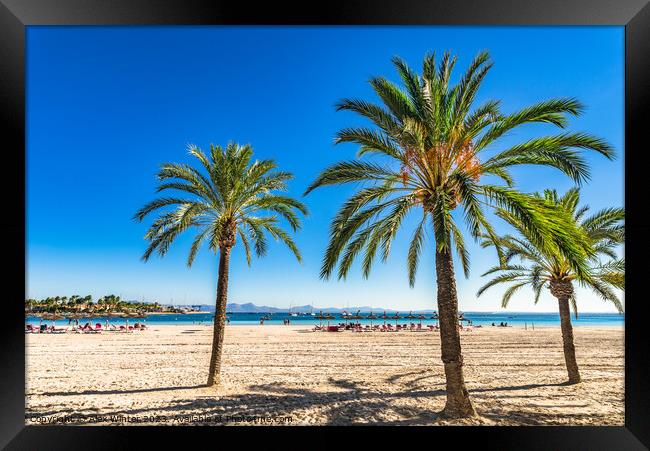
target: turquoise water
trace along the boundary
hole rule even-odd
[[[508,325],[525,327],[533,325],[546,326],[559,326],[559,314],[555,313],[490,312],[465,312],[464,317],[472,321],[473,325],[490,325],[494,322],[497,326],[502,322],[507,322]],[[136,322],[143,322],[150,325],[158,324],[163,325],[177,324],[181,325],[204,324],[211,324],[213,320],[213,313],[152,315],[143,318],[129,318],[128,322],[132,325]],[[611,313],[583,313],[576,320],[572,315],[572,322],[574,326],[624,326],[624,315]],[[320,320],[308,315],[293,317],[286,313],[276,313],[270,315],[270,320],[264,320],[264,324],[283,324],[283,320],[289,318],[291,325],[312,325],[321,323],[326,324],[326,320]],[[260,324],[260,320],[266,314],[258,313],[233,313],[228,315],[231,325],[253,325]],[[397,320],[390,318],[385,320],[380,318],[371,321],[373,324],[394,323],[404,324],[412,322],[419,323],[420,319],[408,319],[403,316],[408,314],[400,313],[401,319]],[[79,319],[81,326],[87,322],[105,324],[106,318]],[[58,326],[65,326],[69,324],[67,319],[52,321],[42,321],[49,325],[53,323]],[[109,318],[110,323],[118,325],[127,323],[124,318]],[[434,324],[438,321],[431,319],[432,314],[426,314],[426,319],[422,320],[422,324]],[[26,323],[38,325],[41,319],[34,317],[28,317]],[[335,314],[335,319],[329,322],[333,324],[346,321],[339,315]],[[356,323],[370,324],[371,320],[361,319],[363,320],[349,320]],[[395,314],[388,314],[389,318]],[[365,318],[368,314],[362,314]]]

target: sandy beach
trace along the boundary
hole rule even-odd
[[[466,381],[480,418],[458,422],[438,418],[445,399],[439,335],[433,332],[366,333],[344,332],[335,333],[313,332],[305,326],[228,326],[223,360],[222,385],[219,389],[203,387],[206,380],[212,328],[208,326],[158,326],[144,332],[95,334],[26,334],[26,424],[230,424],[344,425],[360,423],[414,425],[456,424],[516,425],[624,425],[624,332],[622,328],[580,327],[574,329],[577,356],[584,382],[574,387],[561,384],[566,378],[559,327],[529,329],[488,327],[462,334]]]

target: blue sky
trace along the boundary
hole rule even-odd
[[[203,249],[191,270],[184,264],[192,234],[178,240],[164,259],[139,260],[147,244],[142,238],[150,221],[140,224],[130,220],[135,211],[155,196],[155,174],[161,162],[191,162],[185,147],[190,142],[204,148],[231,140],[252,145],[258,158],[274,158],[280,167],[297,175],[290,185],[291,194],[299,197],[321,169],[334,162],[355,157],[355,145],[332,146],[335,132],[344,127],[367,124],[350,112],[334,112],[334,103],[345,96],[376,100],[366,80],[378,74],[398,81],[389,59],[398,54],[419,70],[425,52],[449,50],[458,55],[456,78],[480,49],[488,50],[495,63],[477,97],[477,103],[490,98],[500,99],[505,113],[551,97],[575,96],[588,107],[582,117],[572,119],[569,130],[594,133],[613,144],[619,156],[613,163],[598,155],[588,155],[593,180],[582,189],[582,200],[596,209],[623,205],[624,85],[624,29],[620,27],[29,27],[27,33],[27,296],[120,294],[123,298],[213,304],[215,294],[217,257]],[[273,242],[266,257],[247,267],[241,248],[234,251],[231,266],[230,301],[279,306],[311,304],[322,306],[365,305],[403,309],[435,308],[434,250],[428,241],[414,289],[409,288],[404,262],[414,219],[407,219],[387,264],[378,263],[367,281],[356,265],[346,281],[321,281],[318,276],[331,218],[354,186],[320,189],[304,199],[311,211],[296,239],[305,259],[299,265],[287,249]],[[461,311],[499,311],[502,289],[492,289],[477,300],[474,293],[484,283],[479,274],[495,263],[495,256],[472,243],[469,247],[473,266],[469,280],[456,267]],[[514,170],[518,187],[526,192],[552,187],[564,192],[573,183],[555,170],[534,167]],[[512,311],[557,311],[556,303],[549,293],[534,307],[531,291],[520,291],[509,304]],[[528,126],[502,140],[503,146],[556,130],[549,126]],[[581,311],[615,311],[590,293],[578,290]]]

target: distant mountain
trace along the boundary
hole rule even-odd
[[[407,314],[411,312],[414,314],[430,314],[436,311],[435,309],[415,310],[401,310],[378,308],[373,308],[368,306],[339,308],[331,307],[321,307],[313,306],[313,313],[321,312],[326,313],[339,314],[344,311],[354,314],[358,311],[365,315],[371,311],[378,315],[383,314],[384,310],[387,314],[393,314],[397,312],[401,314]],[[289,313],[289,308],[279,308],[267,306],[258,306],[251,302],[246,303],[227,303],[227,312],[246,313]],[[215,309],[214,304],[208,305],[188,305],[174,304],[175,307],[200,307],[200,311],[213,313]],[[312,305],[304,305],[291,307],[291,312],[304,313],[308,313],[312,311]],[[478,314],[495,314],[504,313],[504,310],[494,311],[475,311],[467,310],[463,313]],[[533,313],[547,315],[557,315],[557,312],[518,312],[512,311],[507,313],[512,315]],[[594,315],[616,315],[625,316],[622,314],[607,312],[588,312]]]
[[[274,307],[266,306],[258,306],[254,304],[249,302],[250,303],[237,304],[239,303],[228,303],[226,309],[228,312],[241,313],[266,313],[268,312],[273,313],[280,312],[283,310]]]
[[[227,303],[227,311],[235,313],[288,313],[289,311],[299,313],[308,313],[312,312],[312,305],[292,306],[292,309],[286,308],[279,308],[268,306],[258,306],[253,303],[249,302],[247,303]],[[319,307],[313,306],[313,312],[334,313],[340,314],[344,311],[351,313],[359,311],[362,313],[368,313],[370,312],[381,313],[385,311],[388,313],[394,313],[399,310],[391,309],[375,308],[368,306],[357,306],[345,308],[327,307]],[[412,311],[414,313],[432,313],[434,309]],[[200,310],[214,311],[214,306],[202,306]],[[401,313],[406,313],[409,311],[404,310],[400,310]]]
[[[251,302],[245,303],[227,303],[227,312],[238,313],[288,313],[289,311],[299,313],[308,313],[312,312],[312,305],[293,306],[290,308],[280,308],[268,306],[259,306]],[[379,313],[387,312],[388,313],[407,313],[411,310],[400,310],[379,308],[375,308],[368,306],[353,306],[344,308],[328,307],[319,307],[313,306],[313,313],[321,312],[326,313],[339,314],[345,311],[352,313],[359,311],[364,314],[372,312]],[[200,311],[210,312],[214,312],[215,308],[214,305],[200,305]],[[425,314],[434,312],[433,308],[426,310],[412,310],[413,313],[420,313]],[[193,307],[190,305],[183,305],[175,304],[175,307]],[[195,307],[198,305],[192,305]]]
[[[346,311],[349,313],[355,313],[358,311],[361,313],[368,313],[372,312],[377,313],[384,313],[382,312],[391,313],[408,313],[408,312],[425,314],[434,312],[435,310],[430,309],[424,310],[398,310],[386,308],[381,308],[366,306],[352,306],[345,308],[314,308],[314,312],[335,313],[340,313]]]

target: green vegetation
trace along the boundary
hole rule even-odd
[[[375,127],[345,128],[337,134],[335,142],[359,144],[358,156],[376,156],[375,162],[344,161],[325,169],[307,189],[305,195],[318,187],[351,183],[363,185],[342,207],[331,223],[329,243],[322,263],[321,278],[329,278],[338,264],[338,278],[345,278],[356,258],[362,254],[362,274],[367,277],[377,254],[386,262],[393,241],[405,217],[411,212],[419,216],[418,224],[413,232],[407,263],[409,283],[413,285],[426,234],[431,229],[435,243],[438,312],[440,317],[441,346],[446,378],[447,400],[443,413],[451,418],[475,415],[464,380],[460,340],[457,324],[458,305],[451,249],[458,253],[466,277],[469,272],[469,257],[458,222],[462,219],[475,240],[484,234],[498,240],[495,231],[485,216],[484,207],[498,207],[517,219],[530,232],[530,238],[535,245],[561,256],[576,273],[585,274],[584,255],[587,244],[572,224],[567,213],[552,208],[544,201],[516,191],[509,169],[522,165],[539,165],[557,168],[578,183],[588,179],[589,171],[581,151],[594,151],[610,158],[614,155],[611,147],[599,138],[583,133],[564,132],[532,139],[506,148],[498,145],[502,137],[525,124],[544,123],[564,130],[568,123],[567,116],[580,114],[583,107],[576,99],[564,98],[547,100],[508,114],[501,112],[498,100],[491,100],[473,108],[475,97],[492,64],[487,53],[478,53],[456,85],[449,83],[456,59],[446,52],[438,62],[433,54],[424,58],[421,74],[417,74],[399,57],[392,60],[402,82],[401,87],[382,77],[370,78],[370,84],[382,104],[356,99],[343,99],[336,109],[351,111],[371,121]]]
[[[278,225],[283,218],[295,232],[301,226],[297,213],[307,214],[307,209],[301,202],[279,193],[287,190],[286,182],[293,178],[292,174],[278,170],[273,160],[252,161],[253,153],[251,146],[230,143],[224,148],[211,145],[209,157],[197,147],[191,146],[189,153],[198,160],[203,171],[189,165],[169,163],[163,165],[158,174],[159,181],[158,192],[169,190],[184,193],[184,197],[166,197],[157,199],[149,203],[136,213],[135,219],[141,221],[150,213],[171,206],[175,208],[171,211],[160,213],[144,237],[151,243],[142,257],[146,262],[155,251],[161,256],[165,255],[173,241],[183,232],[193,229],[198,232],[191,246],[187,264],[191,266],[202,243],[206,242],[209,249],[215,253],[219,252],[219,263],[212,349],[207,385],[219,385],[222,352],[225,327],[230,256],[237,239],[240,238],[249,266],[251,262],[251,247],[259,258],[267,253],[267,234],[286,245],[300,262],[302,257],[290,235]]]
[[[146,313],[168,311],[166,307],[162,306],[156,302],[151,303],[132,301],[124,301],[118,296],[111,294],[100,298],[94,303],[91,295],[83,296],[78,295],[49,297],[40,300],[32,299],[25,300],[25,311],[30,314],[49,313],[69,314],[76,313],[84,313],[98,315],[109,313],[118,313],[141,312]]]
[[[548,288],[553,296],[558,299],[565,358],[570,383],[576,383],[581,380],[576,359],[570,315],[570,305],[577,319],[578,314],[574,283],[588,288],[613,305],[622,313],[624,307],[613,289],[625,290],[625,262],[615,254],[615,248],[624,242],[624,208],[607,208],[585,217],[590,208],[586,205],[578,208],[580,190],[573,188],[560,198],[555,190],[545,190],[543,195],[535,194],[533,198],[542,199],[553,208],[566,212],[573,220],[565,225],[567,234],[577,232],[588,239],[589,246],[585,252],[574,255],[574,259],[581,259],[580,266],[583,270],[578,273],[563,254],[535,244],[534,233],[514,215],[503,209],[497,209],[497,215],[515,228],[520,236],[506,235],[495,239],[485,235],[482,247],[498,246],[506,250],[505,261],[482,275],[496,274],[496,276],[479,290],[477,296],[481,295],[490,287],[501,284],[511,284],[502,297],[502,307],[506,308],[512,296],[521,288],[530,286],[536,295],[533,302],[537,303],[544,288]],[[510,263],[518,258],[522,264]]]

